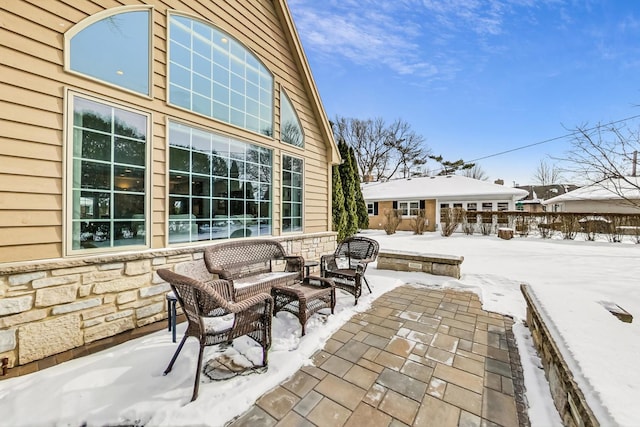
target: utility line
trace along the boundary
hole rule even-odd
[[[577,134],[580,131],[574,131],[567,134],[537,142],[522,146],[500,152],[471,160],[464,162],[467,163],[473,163],[482,160],[498,156],[517,151],[539,145],[566,138]],[[613,125],[640,117],[640,114],[637,115],[621,119],[604,124],[596,125],[590,128],[584,129],[585,132],[589,132],[605,126]]]

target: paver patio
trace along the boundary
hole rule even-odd
[[[305,366],[285,382],[260,398],[252,408],[229,425],[234,427],[249,426],[404,426],[528,426],[522,383],[522,371],[511,327],[513,323],[509,317],[483,311],[477,295],[473,293],[405,285],[391,291],[377,299],[368,311],[356,315],[329,339],[323,349],[313,356],[314,366]]]

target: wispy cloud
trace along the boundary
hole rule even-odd
[[[345,59],[355,64],[367,67],[387,67],[398,75],[410,75],[429,80],[449,80],[461,69],[461,63],[481,63],[486,56],[501,50],[501,36],[505,36],[505,21],[517,10],[539,7],[543,0],[399,0],[392,1],[378,0],[325,0],[321,2],[305,0],[288,0],[305,48],[313,50],[327,61],[339,62]],[[546,0],[554,3],[562,0]]]
[[[349,1],[329,2],[323,6],[303,1],[289,1],[298,28],[306,48],[315,50],[323,55],[326,60],[335,60],[341,56],[356,64],[373,67],[383,65],[400,74],[411,74],[427,76],[437,74],[437,68],[434,64],[423,59],[420,50],[419,39],[421,35],[421,26],[398,13],[397,6],[390,10],[389,2],[384,2],[376,7],[371,7],[371,2],[355,2]]]

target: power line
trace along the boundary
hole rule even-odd
[[[577,134],[580,131],[574,131],[567,134],[522,146],[500,152],[475,159],[467,161],[466,163],[471,163],[490,158],[495,157],[524,149],[558,140],[566,138]],[[592,131],[602,127],[616,124],[630,120],[635,119],[640,117],[640,114],[621,119],[604,124],[600,124],[583,130],[586,132]]]

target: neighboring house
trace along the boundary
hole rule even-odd
[[[400,209],[403,214],[403,220],[398,229],[403,230],[411,230],[411,220],[416,214],[419,209],[424,209],[428,222],[427,231],[434,231],[439,229],[440,217],[440,209],[450,207],[461,207],[468,211],[500,211],[515,210],[516,201],[526,196],[528,191],[456,175],[439,176],[393,180],[385,182],[374,182],[362,184],[362,191],[369,214],[369,227],[373,229],[382,229],[386,221],[384,212],[390,209]]]
[[[590,213],[640,213],[640,178],[636,177],[628,177],[625,179],[607,179],[546,200],[542,204],[546,206],[554,205],[558,207],[556,211],[565,212]]]
[[[266,237],[280,240],[288,251],[314,260],[335,248],[335,233],[331,231],[331,170],[341,159],[285,0],[219,1],[210,0],[28,1],[0,1],[0,282],[0,357],[8,357],[10,367],[37,360],[167,318],[164,295],[169,288],[154,272],[159,268],[173,268],[180,262],[202,259],[203,246],[231,238]]]
[[[522,189],[528,191],[529,194],[523,199],[519,200],[516,204],[516,209],[528,212],[541,212],[545,210],[545,206],[541,203],[547,200],[574,190],[578,188],[578,186],[570,184],[566,185],[560,184],[553,184],[551,185],[537,185],[517,186],[516,188]]]

